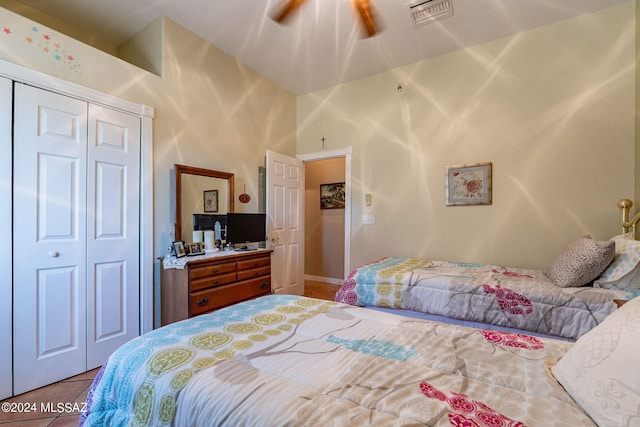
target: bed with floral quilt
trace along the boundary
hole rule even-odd
[[[545,270],[507,268],[495,265],[387,257],[353,270],[335,296],[335,300],[347,304],[370,307],[411,315],[418,315],[428,319],[481,327],[575,340],[600,323],[617,309],[619,303],[637,296],[640,288],[640,243],[626,233],[605,241],[596,241],[585,235],[567,245]]]
[[[415,425],[444,426],[587,426],[596,425],[592,414],[574,399],[553,376],[554,364],[573,348],[574,343],[519,334],[471,328],[405,317],[329,301],[290,295],[270,295],[166,326],[132,340],[112,354],[94,380],[87,397],[87,408],[80,421],[81,426],[127,425],[146,426],[402,426]],[[580,361],[568,360],[566,370],[588,356],[591,363],[603,354],[582,351],[576,356]],[[624,398],[617,394],[601,397],[596,406],[610,398],[609,406],[621,405]],[[597,345],[611,349],[610,341],[625,338],[607,333],[604,342],[597,340]]]

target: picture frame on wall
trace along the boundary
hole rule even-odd
[[[479,163],[462,165],[446,166],[446,206],[467,205],[488,205],[492,204],[492,162]]]
[[[218,211],[218,190],[204,190],[204,212],[214,213]]]
[[[345,182],[341,182],[337,183],[321,184],[320,187],[320,209],[341,209],[345,208]]]
[[[180,258],[186,256],[186,252],[183,241],[174,241],[173,244],[174,249],[176,256],[176,258]]]

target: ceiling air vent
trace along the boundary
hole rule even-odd
[[[410,10],[411,16],[416,26],[422,25],[441,19],[448,17],[453,15],[452,0],[414,0],[406,4]]]

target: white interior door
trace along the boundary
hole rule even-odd
[[[12,114],[12,81],[5,78],[0,78],[0,241],[4,242],[0,247],[0,269],[4,276],[0,283],[0,348],[4,349],[0,353],[0,400],[12,396],[12,352],[7,350],[12,348],[12,280],[12,253],[11,242],[12,200],[11,196],[12,186],[12,155],[11,136]]]
[[[87,207],[88,223],[87,256],[87,369],[92,369],[102,365],[113,351],[126,342],[139,335],[139,221],[140,119],[121,112],[90,104],[88,126]]]
[[[304,291],[304,250],[303,196],[304,182],[303,163],[296,159],[267,149],[267,166],[266,182],[267,190],[267,233],[270,245],[274,251],[272,255],[272,289],[277,293],[281,293],[302,295]]]
[[[82,372],[86,365],[86,177],[87,151],[87,103],[21,84],[15,84],[14,132],[14,202],[13,279],[14,392],[18,394]]]

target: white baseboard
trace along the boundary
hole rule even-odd
[[[309,275],[304,275],[304,279],[307,280],[320,282],[338,285],[342,285],[343,283],[343,279],[331,278],[317,276]]]

